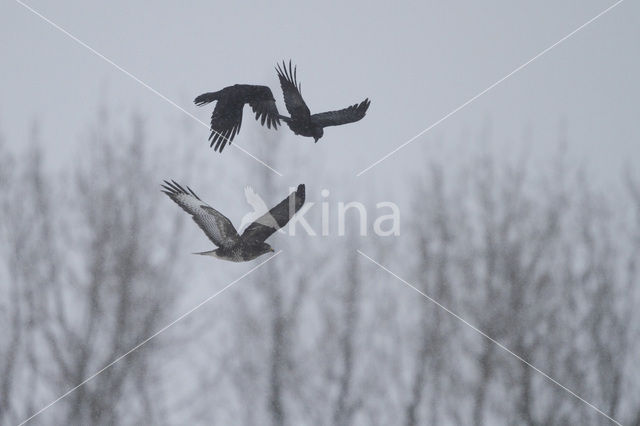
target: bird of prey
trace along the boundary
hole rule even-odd
[[[204,202],[187,186],[186,189],[174,181],[169,182],[165,180],[161,190],[184,210],[191,215],[195,222],[218,248],[214,250],[196,253],[235,262],[249,261],[274,250],[265,240],[280,228],[284,227],[305,202],[305,184],[299,184],[296,190],[269,211],[249,225],[240,236],[228,218]]]
[[[276,69],[280,82],[284,97],[286,108],[292,117],[279,116],[289,127],[295,134],[309,137],[313,137],[316,143],[324,134],[323,127],[342,125],[358,121],[364,117],[369,106],[370,102],[368,98],[361,102],[340,110],[320,113],[315,114],[311,114],[301,94],[301,86],[297,81],[297,71],[295,67],[292,69],[291,60],[289,63],[288,70],[286,65],[283,60],[282,68],[278,63]]]
[[[210,145],[216,151],[222,152],[227,143],[231,144],[231,142],[239,131],[241,126],[243,109],[244,105],[248,103],[255,114],[256,120],[260,120],[262,125],[266,124],[269,129],[272,125],[275,130],[280,123],[279,115],[272,92],[268,86],[238,84],[226,87],[219,91],[201,94],[194,99],[194,103],[200,107],[214,101],[218,101],[211,116],[211,133],[209,137]]]

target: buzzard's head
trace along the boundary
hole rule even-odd
[[[260,256],[261,255],[273,252],[275,251],[270,245],[264,242],[256,249],[260,252]]]
[[[323,128],[321,127],[315,127],[312,135],[314,139],[315,143],[323,136]]]

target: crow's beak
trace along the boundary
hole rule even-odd
[[[314,137],[314,143],[318,143],[317,142],[319,139],[320,138]]]

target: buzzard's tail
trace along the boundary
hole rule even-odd
[[[208,256],[217,257],[217,252],[216,254],[217,248],[216,250],[201,252],[197,252],[192,254],[203,255]]]
[[[207,92],[209,93],[205,93],[198,96],[194,99],[194,103],[198,106],[206,105],[207,104],[211,102],[219,100],[220,94],[220,92]]]

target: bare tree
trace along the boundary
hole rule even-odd
[[[147,148],[141,120],[135,118],[131,134],[126,137],[108,137],[108,129],[98,129],[85,161],[76,165],[73,177],[57,176],[43,167],[41,149],[35,144],[21,161],[26,165],[20,187],[4,205],[10,211],[3,225],[13,231],[10,240],[15,254],[8,269],[12,271],[9,282],[16,298],[13,318],[14,340],[20,340],[25,330],[30,330],[29,343],[15,345],[29,362],[28,373],[14,386],[23,389],[17,395],[30,395],[36,400],[12,415],[13,420],[22,421],[42,405],[77,385],[148,337],[163,325],[173,305],[175,269],[172,261],[177,242],[175,226],[167,227],[156,212],[159,195],[153,160]],[[152,366],[159,347],[157,341],[152,341],[77,389],[41,415],[66,424],[113,424],[136,423],[136,419],[161,420],[162,405],[155,400],[154,389],[157,376]]]
[[[332,424],[344,426],[353,424],[355,416],[361,405],[362,394],[356,390],[357,380],[356,372],[357,364],[358,325],[361,320],[360,315],[360,305],[363,296],[361,291],[362,279],[358,262],[356,240],[355,234],[351,233],[346,251],[342,287],[343,285],[342,306],[342,314],[339,319],[338,351],[337,364],[340,372],[337,374],[338,390],[334,404],[333,419]]]
[[[640,187],[630,173],[626,192],[602,191],[560,155],[551,164],[534,168],[524,156],[514,161],[484,155],[453,167],[434,160],[411,188],[412,207],[402,212],[408,221],[399,239],[273,235],[274,245],[285,252],[243,281],[241,291],[229,291],[215,306],[181,323],[179,332],[163,334],[116,363],[41,414],[41,423],[80,424],[199,423],[274,424],[526,424],[530,425],[603,424],[603,417],[357,254],[361,245],[424,292],[621,422],[640,425],[638,369],[633,355],[639,351],[637,268],[640,255]],[[85,149],[65,175],[46,168],[39,142],[32,143],[24,153],[12,154],[0,143],[0,234],[2,238],[0,265],[0,324],[7,330],[0,338],[0,423],[17,423],[118,358],[176,317],[177,289],[189,278],[184,263],[177,262],[184,216],[176,210],[157,208],[163,201],[157,187],[164,148],[149,144],[140,119],[134,119],[130,131],[118,131],[108,120],[88,137]],[[252,163],[238,172],[268,201],[280,200],[289,182]],[[280,141],[269,140],[258,156],[275,167],[292,163],[292,155],[275,148]],[[306,181],[310,202],[319,182]],[[216,178],[232,177],[229,170],[216,170]],[[222,274],[238,265],[216,264]]]
[[[451,356],[451,352],[455,350],[451,343],[455,338],[456,330],[447,314],[433,305],[420,300],[419,309],[419,319],[416,324],[419,330],[417,334],[414,362],[414,369],[405,416],[405,425],[411,426],[427,422],[436,425],[449,416],[448,398],[443,398],[444,394],[455,394],[453,383],[456,379],[455,369],[448,365]],[[430,186],[417,185],[416,193],[413,209],[426,214],[426,218],[414,219],[410,225],[415,229],[416,250],[419,255],[416,277],[422,284],[422,291],[447,306],[453,307],[454,297],[452,291],[450,271],[452,264],[452,240],[455,236],[451,230],[455,217],[445,197],[442,170],[440,166],[433,164],[430,170]],[[421,415],[419,408],[426,407],[426,413]]]
[[[420,222],[426,225],[415,238],[417,246],[414,251],[424,265],[420,282],[425,292],[449,307],[456,306],[456,299],[429,286],[430,282],[443,282],[448,293],[462,297],[457,311],[478,327],[528,361],[538,366],[613,416],[619,413],[632,341],[630,331],[634,299],[627,297],[637,279],[632,259],[637,253],[628,251],[630,244],[625,241],[629,224],[609,208],[616,200],[598,194],[576,170],[570,176],[562,160],[533,179],[526,162],[507,163],[499,167],[493,158],[484,155],[475,165],[463,169],[457,177],[433,172],[429,180],[434,190],[430,192],[418,185],[414,197],[421,206],[415,209],[426,213]],[[405,418],[406,424],[414,424],[420,417],[419,406],[432,424],[468,417],[476,424],[503,419],[508,422],[531,424],[599,423],[602,418],[545,380],[528,366],[507,355],[490,342],[462,333],[454,337],[463,341],[469,355],[456,353],[455,347],[446,351],[450,365],[442,364],[434,372],[425,368],[439,359],[439,346],[446,347],[446,340],[440,340],[435,349],[425,342],[438,342],[436,336],[424,333],[415,358],[424,362],[416,363]],[[465,365],[470,356],[477,369],[471,399],[456,390],[470,375],[445,392],[457,400],[454,408],[437,417],[442,404],[427,404],[421,392],[429,382],[431,388],[443,378],[453,379],[460,370],[455,365]],[[443,324],[433,316],[420,326],[444,332]]]
[[[33,386],[33,373],[29,374],[29,360],[33,359],[27,355],[32,348],[33,336],[29,321],[33,314],[27,302],[29,291],[26,287],[27,283],[20,269],[20,260],[24,253],[25,247],[30,236],[30,227],[19,220],[25,213],[22,203],[18,204],[13,189],[21,176],[18,176],[14,156],[6,148],[2,139],[0,139],[0,180],[5,188],[0,197],[0,207],[3,219],[0,225],[0,235],[7,244],[2,246],[2,278],[5,284],[0,289],[2,296],[0,300],[0,318],[1,324],[6,333],[1,341],[0,352],[2,361],[0,379],[0,423],[17,423],[20,417],[25,416],[33,402],[35,388],[27,392],[18,386],[19,381],[29,380],[29,387]]]

